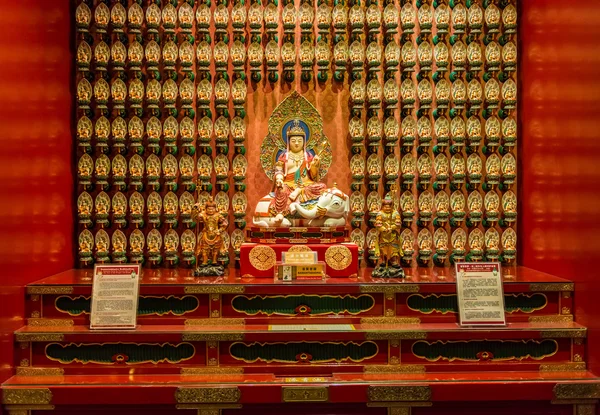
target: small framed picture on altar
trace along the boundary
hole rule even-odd
[[[137,313],[139,293],[139,281],[141,270],[141,264],[106,265],[96,264],[94,268],[94,273],[91,302],[90,329],[135,329],[137,322]]]
[[[501,267],[499,262],[479,262],[473,263],[463,262],[455,264],[456,275],[457,295],[459,314],[459,325],[464,326],[506,326],[504,302],[503,285],[501,274]]]

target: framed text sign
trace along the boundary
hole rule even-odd
[[[92,291],[90,329],[134,329],[136,326],[139,288],[140,265],[98,265],[94,266],[94,275]]]
[[[457,294],[459,313],[459,323],[464,326],[485,325],[506,325],[504,306],[503,288],[500,263],[494,262],[481,262],[477,263],[456,263],[456,274]]]

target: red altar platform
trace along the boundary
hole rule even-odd
[[[465,408],[456,403],[493,400],[501,407],[520,400],[524,413],[533,413],[544,406],[546,413],[567,414],[574,406],[591,405],[600,397],[600,379],[587,370],[586,328],[573,321],[573,282],[519,266],[503,269],[508,326],[493,328],[464,328],[457,326],[454,271],[447,268],[406,268],[406,280],[372,279],[369,269],[361,269],[357,277],[283,283],[261,278],[246,278],[233,267],[222,278],[194,278],[188,269],[144,269],[141,278],[138,328],[127,331],[91,331],[88,326],[92,270],[70,270],[35,282],[26,286],[27,325],[15,332],[15,375],[2,385],[7,408],[27,408],[24,396],[35,396],[35,402],[69,413],[82,405],[109,405],[113,402],[138,408],[141,401],[167,412],[174,408],[235,413],[240,407],[252,414],[278,410],[287,411],[289,403],[311,403],[311,412],[325,410],[314,404],[326,404],[335,413],[352,413],[348,403],[360,404],[363,413],[381,414],[406,407],[415,413],[460,413]],[[527,410],[530,401],[553,401],[555,405],[536,405]]]

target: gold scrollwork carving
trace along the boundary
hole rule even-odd
[[[364,317],[360,319],[360,324],[416,324],[420,324],[421,322],[420,318],[416,317]]]
[[[74,286],[28,286],[26,289],[27,294],[72,294],[74,290]]]
[[[7,409],[7,411],[8,415],[30,415],[30,411],[27,409]]]
[[[367,374],[396,373],[426,373],[425,365],[369,365],[363,367],[363,372]]]
[[[21,376],[64,376],[64,369],[62,368],[30,367],[16,367],[16,375]]]
[[[240,367],[200,367],[196,368],[181,368],[180,373],[182,375],[196,375],[194,376],[203,375],[213,375],[220,374],[225,375],[240,374],[244,374],[244,369]]]
[[[74,321],[71,319],[57,319],[35,318],[27,318],[27,326],[37,327],[58,326],[66,327],[70,326],[74,326]]]
[[[241,285],[199,285],[195,286],[186,286],[183,291],[187,294],[210,294],[214,293],[219,294],[241,294],[245,292],[245,287]]]
[[[60,342],[64,341],[64,334],[60,333],[16,333],[15,336],[16,341],[21,342]]]
[[[185,341],[244,341],[244,333],[229,333],[223,332],[221,333],[186,333],[182,334],[182,340]]]
[[[596,405],[594,404],[577,404],[576,406],[576,410],[575,414],[578,415],[595,415],[596,413]]]
[[[179,387],[175,393],[176,402],[180,404],[201,403],[238,403],[241,397],[241,392],[238,387],[205,387],[193,388]]]
[[[384,284],[362,285],[360,287],[360,292],[365,293],[415,293],[419,292],[419,285],[417,284],[395,283],[397,284]]]
[[[401,340],[422,339],[427,339],[427,332],[425,331],[369,331],[365,333],[365,338],[368,340],[393,340],[397,339]]]
[[[557,372],[580,371],[586,371],[586,363],[582,362],[578,362],[576,363],[572,363],[550,364],[541,364],[539,368],[539,372]]]
[[[276,253],[270,246],[259,245],[252,248],[249,254],[249,259],[252,266],[256,269],[262,271],[266,271],[274,267],[276,262]]]
[[[405,386],[369,386],[368,391],[368,398],[370,402],[424,402],[431,400],[431,390],[429,386],[412,386],[409,385]]]
[[[539,292],[549,292],[574,291],[574,283],[533,283],[529,285],[530,291],[534,292],[538,291]]]
[[[295,245],[297,246],[293,246],[286,252],[311,252],[311,248],[307,247],[309,246],[301,245]],[[292,231],[292,228],[290,228],[290,231]]]
[[[282,389],[282,402],[327,402],[329,399],[328,389],[326,386],[310,387],[285,387],[285,385]]]
[[[554,330],[540,331],[540,338],[585,338],[587,335],[587,330],[583,328],[581,329],[572,329]]]
[[[185,326],[198,326],[219,325],[244,325],[246,321],[242,318],[209,318],[205,319],[185,319]]]
[[[559,400],[591,399],[600,399],[600,382],[573,383],[559,383],[554,386],[553,391],[554,399]]]
[[[331,268],[338,271],[346,269],[352,262],[352,254],[349,248],[343,245],[335,245],[330,247],[326,250],[325,257],[326,264]]]
[[[573,315],[551,315],[549,316],[530,316],[528,320],[531,323],[565,323],[573,321]]]
[[[47,405],[51,404],[53,395],[49,388],[3,388],[3,404],[8,405]]]

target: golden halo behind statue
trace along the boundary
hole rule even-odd
[[[306,150],[312,155],[318,155],[321,160],[319,172],[319,179],[325,177],[332,162],[332,152],[331,145],[323,130],[323,121],[321,116],[313,105],[295,90],[277,106],[269,119],[268,126],[268,134],[263,141],[261,147],[260,162],[268,178],[273,180],[274,166],[278,158],[287,148],[286,126],[295,120],[299,120],[301,126],[305,131],[308,139],[305,145]]]

